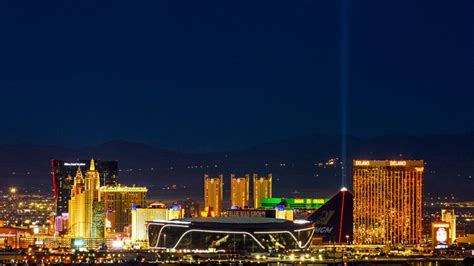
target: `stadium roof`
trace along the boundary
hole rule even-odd
[[[193,218],[190,218],[180,219],[181,221],[194,222],[216,223],[229,224],[263,224],[267,223],[269,224],[282,223],[289,222],[287,221],[288,220],[263,217],[214,217],[206,218],[197,217]]]

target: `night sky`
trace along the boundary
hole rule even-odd
[[[341,18],[340,1],[13,1],[0,1],[0,118],[1,122],[0,143],[28,143],[62,145],[74,147],[95,144],[115,139],[137,141],[183,151],[220,150],[246,147],[254,144],[310,134],[341,134],[341,62],[346,62],[348,91],[348,133],[360,137],[390,134],[417,134],[461,133],[474,130],[474,1],[377,1],[349,0],[346,18]],[[341,24],[346,19],[347,23],[346,58],[341,58]]]

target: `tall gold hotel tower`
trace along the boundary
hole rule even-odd
[[[70,235],[84,237],[101,237],[102,233],[100,229],[100,224],[94,218],[94,214],[99,207],[99,197],[100,181],[99,172],[96,170],[94,161],[92,158],[90,165],[90,169],[86,172],[85,179],[79,167],[77,173],[74,179],[74,184],[71,193],[71,198],[69,201],[69,225]]]
[[[212,212],[212,216],[220,216],[222,208],[223,196],[223,176],[222,174],[218,176],[214,177],[210,177],[207,173],[204,177],[204,183],[205,203],[205,207],[209,208],[209,211]]]
[[[261,199],[264,198],[271,198],[272,196],[272,174],[268,174],[267,176],[260,176],[260,177],[256,174],[254,174],[253,177],[254,188],[253,192],[254,204],[254,208],[257,208],[256,209],[261,207]]]
[[[236,175],[235,174],[231,174],[231,205],[237,207],[241,208],[248,207],[249,205],[249,179],[250,181],[249,175],[247,175],[240,177],[236,177]]]
[[[422,183],[424,168],[423,160],[409,161],[377,161],[355,160],[353,164],[354,214],[354,242],[358,244],[418,244],[422,237],[422,213],[423,187]]]

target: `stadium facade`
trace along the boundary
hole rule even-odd
[[[272,252],[305,249],[310,245],[314,230],[314,226],[312,222],[304,220],[291,221],[280,219],[261,217],[215,217],[213,218],[191,218],[169,221],[153,221],[148,224],[148,238],[150,247],[160,249],[210,250],[240,253],[245,253]]]

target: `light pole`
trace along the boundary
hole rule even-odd
[[[348,253],[347,252],[347,247],[349,244],[349,240],[350,236],[349,235],[345,235],[346,241],[346,245],[345,249],[344,247],[345,251],[344,253]],[[343,260],[344,262],[344,255],[343,253]]]

